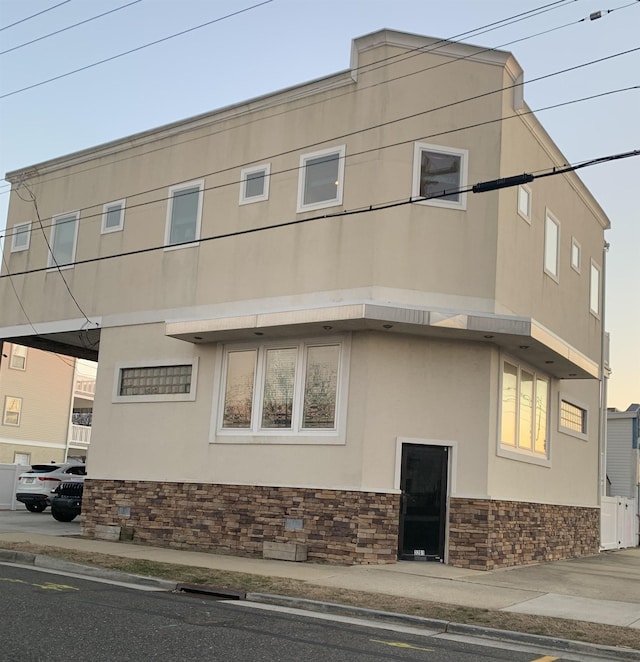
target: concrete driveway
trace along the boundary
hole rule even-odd
[[[59,522],[54,519],[51,514],[50,507],[41,513],[32,513],[23,508],[13,511],[0,511],[0,533],[22,532],[27,533],[34,533],[52,536],[80,536],[81,516],[77,517],[74,521],[67,523]]]

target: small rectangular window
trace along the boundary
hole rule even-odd
[[[31,453],[26,453],[14,452],[14,458],[13,463],[18,465],[29,466],[31,463]]]
[[[27,351],[27,347],[15,344],[13,344],[12,347],[9,366],[12,369],[25,371],[26,369]]]
[[[600,311],[600,268],[593,262],[591,263],[590,280],[590,312],[599,317]]]
[[[577,433],[580,435],[586,435],[587,431],[587,413],[586,409],[582,408],[563,399],[560,400],[560,430],[572,433]]]
[[[246,168],[241,171],[241,176],[240,197],[239,204],[242,205],[267,200],[269,196],[270,164],[259,166]]]
[[[12,235],[11,252],[27,251],[30,245],[31,221],[14,225],[11,231]]]
[[[344,145],[337,148],[332,148],[301,156],[298,193],[298,204],[297,211],[300,212],[342,205],[343,190],[344,166],[346,149]]]
[[[165,248],[180,247],[191,245],[199,240],[201,220],[204,182],[200,180],[171,187],[169,193],[165,239]]]
[[[558,261],[559,257],[559,235],[560,231],[559,222],[547,211],[545,222],[544,260],[544,271],[557,281],[559,274],[559,265]]]
[[[102,222],[101,233],[103,234],[122,230],[124,223],[125,200],[120,200],[114,202],[108,203],[103,206]]]
[[[418,199],[417,203],[456,209],[466,209],[466,194],[463,190],[467,183],[467,169],[468,151],[464,150],[421,143],[416,143],[414,150],[414,164],[412,198],[427,198],[423,200]]]
[[[113,394],[113,402],[123,403],[130,402],[191,401],[195,400],[197,373],[197,359],[174,363],[169,363],[165,361],[142,362],[131,364],[117,364],[116,369],[116,375]]]
[[[48,268],[65,267],[70,268],[75,258],[78,229],[79,212],[74,212],[53,217],[52,222],[52,233],[50,243],[50,250],[48,262]]]
[[[529,188],[523,184],[518,187],[518,214],[529,223],[531,220],[531,192]]]
[[[574,237],[572,239],[571,252],[571,266],[576,272],[580,273],[581,269],[581,246]]]
[[[3,419],[3,424],[16,427],[20,425],[22,402],[22,398],[9,396],[5,396]]]

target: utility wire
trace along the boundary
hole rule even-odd
[[[132,2],[94,16],[79,22],[31,40],[0,52],[0,56],[14,51],[56,35],[93,21],[126,8],[143,1],[141,0],[133,0]]]
[[[589,19],[583,18],[576,21],[572,22],[531,35],[508,42],[501,45],[483,49],[475,53],[436,64],[417,71],[391,78],[384,81],[366,86],[359,86],[356,90],[353,89],[331,97],[332,101],[346,95],[351,94],[382,85],[393,81],[398,80],[440,67],[441,66],[445,66],[461,60],[465,60],[476,55],[491,51],[522,41],[546,34],[550,32],[583,22]],[[185,144],[189,142],[200,140],[206,137],[217,135],[217,134],[229,130],[227,129],[222,129],[218,131],[213,131],[203,136],[198,136],[178,142],[173,142],[169,145],[162,146],[146,151],[141,154],[136,154],[112,161],[107,165],[111,165],[131,159],[135,158],[139,158],[158,151]],[[325,99],[320,101],[315,101],[308,104],[298,106],[274,113],[271,114],[263,118],[254,119],[235,126],[232,130],[236,130],[256,122],[267,120],[290,112],[297,111],[313,106],[320,103],[326,103]],[[104,167],[105,163],[100,163],[100,164],[79,170],[73,174],[78,174],[99,168]],[[248,163],[242,164],[236,167],[241,167],[267,159],[282,155],[283,154],[275,154],[277,155],[268,156],[261,159],[255,159]],[[434,48],[430,47],[428,51],[425,47],[421,47],[412,50],[422,50],[417,54],[429,53],[442,47],[441,45]],[[197,130],[200,130],[205,127],[219,122],[219,119],[214,119],[209,122],[198,125]],[[67,174],[61,176],[44,179],[41,181],[46,182],[55,181],[70,176]],[[631,6],[631,4],[638,4],[636,2],[621,6],[611,10],[607,10],[608,13]],[[390,58],[385,58],[376,62],[364,66],[369,66],[388,59],[401,57],[397,55]],[[165,140],[165,137],[159,137],[148,142],[156,142]],[[586,66],[601,61],[601,60],[595,60],[580,66]],[[547,77],[568,71],[572,69],[567,69],[556,73],[547,75]],[[537,78],[527,82],[529,83],[544,79],[545,76]],[[498,89],[496,92],[510,89],[508,87]],[[463,99],[455,103],[461,103],[467,100]],[[286,103],[286,99],[283,99],[282,104]],[[594,21],[593,13],[590,18]],[[329,142],[330,139],[327,139],[323,142]],[[140,194],[146,193],[152,191],[145,191]],[[168,184],[167,186],[175,185],[176,183],[172,184]],[[234,184],[239,182],[233,182],[230,184]],[[0,192],[0,193],[0,195],[5,192],[7,191]],[[503,19],[503,21],[510,20],[508,19]],[[518,83],[511,88],[519,85]],[[413,55],[410,54],[409,57],[413,57]],[[608,59],[609,58],[603,58],[602,60]],[[447,40],[439,40],[443,42]],[[339,135],[336,139],[340,139]],[[221,173],[225,171],[217,171]],[[152,189],[156,191],[160,189]],[[218,174],[216,173],[208,173],[211,174]],[[131,194],[134,196],[138,194]],[[373,128],[378,128],[374,126]]]
[[[5,30],[27,21],[38,16],[48,12],[72,1],[70,0],[66,0],[39,12],[19,20],[13,23],[0,28],[0,32],[1,31]]]
[[[0,100],[14,95],[72,75],[111,61],[115,60],[119,58],[183,35],[187,34],[199,29],[222,21],[249,11],[270,3],[275,0],[265,0],[252,6],[235,11],[223,16],[170,35],[129,50],[65,73],[25,87],[0,95]]]
[[[462,43],[451,41],[461,37],[471,35],[475,33],[482,34],[538,15],[557,8],[568,1],[575,2],[579,0],[560,0],[550,4],[497,21],[445,39],[441,39],[430,45],[417,47],[405,53],[389,56],[353,69],[354,72],[363,71],[368,67],[372,67],[381,63],[393,60],[400,61],[416,55],[425,54],[438,50],[444,46],[451,43]],[[272,114],[259,120],[251,120],[243,124],[236,126],[236,128],[248,125],[254,122],[279,116],[279,115],[309,107],[321,102],[317,101],[301,106]],[[483,49],[476,54],[495,50],[504,46],[508,45],[550,32],[553,29],[497,46]],[[408,75],[413,75],[457,61],[466,59],[471,56],[466,56],[435,65],[412,73]],[[334,99],[382,84],[379,83],[367,86],[359,86],[358,90],[350,90],[341,94],[332,96]],[[149,150],[143,153],[123,158],[116,161],[116,163],[122,161],[135,158],[167,148],[168,147],[160,147],[154,150]],[[217,123],[216,118],[210,122],[199,125],[198,129]],[[383,84],[406,77],[407,75],[395,77],[384,81]],[[184,144],[191,141],[200,139],[200,137],[182,141],[176,144]],[[82,172],[104,166],[99,165],[79,171]],[[155,138],[152,142],[157,142],[163,138]],[[219,132],[213,132],[206,135],[215,135]],[[52,181],[58,178],[51,178],[44,181]],[[559,27],[566,27],[574,23],[570,23]],[[0,195],[6,193],[6,191],[0,191]],[[286,103],[286,97],[281,103]],[[10,187],[10,184],[6,184],[5,187]],[[580,19],[580,22],[586,19]]]
[[[403,121],[423,116],[437,111],[446,110],[461,104],[522,86],[524,83],[516,83],[511,85],[486,92],[412,114],[367,127],[357,129],[331,138],[318,141],[240,164],[235,164],[222,169],[200,175],[199,178],[210,177],[239,169],[248,165],[307,150],[331,142],[344,139]],[[367,153],[412,142],[437,137],[520,116],[526,115],[604,96],[615,93],[637,89],[637,85],[611,91],[541,108],[537,110],[520,111],[515,115],[500,118],[428,135],[406,141],[376,147],[372,149],[347,154],[345,158],[349,159]],[[639,51],[640,47],[631,49],[585,63],[530,79],[529,84],[599,63],[634,52]],[[174,182],[131,194],[127,198],[163,191],[182,182]],[[127,210],[166,201],[166,194],[164,197],[136,204],[127,204]],[[241,181],[233,179],[233,181],[204,188],[204,190],[212,190],[237,185]],[[299,170],[300,165],[270,173],[273,176]],[[76,210],[81,212],[98,207],[109,200]],[[100,217],[102,212],[83,216],[82,221],[96,217]],[[15,232],[9,231],[5,236],[12,236]]]
[[[480,183],[455,190],[449,190],[435,195],[411,197],[395,201],[366,206],[361,208],[317,215],[310,217],[241,230],[200,238],[195,242],[191,240],[175,244],[154,246],[140,249],[75,261],[69,266],[77,266],[119,258],[148,253],[195,243],[201,243],[231,238],[294,226],[322,220],[342,218],[363,214],[376,212],[452,195],[458,193],[476,192],[480,193],[516,185],[521,176],[517,175],[506,179],[511,179],[516,183],[500,185],[498,180]],[[578,164],[559,167],[555,166],[535,174],[527,174],[528,180],[559,175],[599,164],[637,156],[640,156],[640,148],[626,152],[597,158]],[[31,274],[46,271],[48,267],[41,267],[0,275],[0,279]]]

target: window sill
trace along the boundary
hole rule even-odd
[[[551,462],[549,458],[538,455],[525,451],[518,450],[510,447],[498,446],[497,455],[504,458],[527,463],[549,468],[551,467]]]
[[[273,434],[265,434],[263,433],[254,435],[248,434],[218,433],[210,443],[215,444],[263,445],[345,445],[346,442],[344,436],[334,431],[332,431],[324,435],[320,435],[316,433],[307,434],[301,433],[282,434],[277,432]]]

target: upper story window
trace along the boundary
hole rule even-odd
[[[590,312],[596,316],[600,316],[600,267],[593,261],[591,262],[590,279]]]
[[[11,369],[22,370],[22,371],[26,370],[27,351],[27,347],[15,344],[13,344],[12,347],[9,366]]]
[[[3,416],[3,425],[16,426],[16,427],[20,425],[22,402],[22,398],[10,396],[5,396]]]
[[[346,146],[331,148],[300,156],[300,169],[298,191],[298,200],[297,211],[300,212],[341,205],[343,196],[344,172],[344,166],[346,150]]]
[[[50,242],[50,250],[48,262],[48,268],[62,267],[66,266],[68,268],[72,267],[75,259],[79,219],[79,212],[74,212],[55,216],[52,220],[52,234]]]
[[[423,197],[428,199],[418,201],[419,203],[442,207],[462,210],[466,209],[466,193],[461,191],[467,186],[468,151],[449,147],[444,147],[422,143],[416,143],[414,150],[414,163],[412,197],[417,198]]]
[[[169,189],[165,242],[167,248],[180,248],[197,242],[200,237],[200,231],[204,183],[203,179],[174,186]]]
[[[116,365],[116,376],[113,395],[113,402],[147,402],[170,401],[195,401],[197,374],[197,359],[179,362],[165,361],[142,361]]]
[[[269,196],[270,168],[270,164],[266,164],[259,166],[246,168],[241,171],[241,175],[240,198],[239,203],[240,205],[267,200]]]
[[[572,238],[571,251],[571,266],[576,272],[580,273],[581,269],[581,246],[579,242],[574,238]]]
[[[341,443],[338,436],[345,411],[341,397],[346,391],[346,377],[348,344],[345,338],[319,341],[301,341],[225,347],[222,358],[218,435],[228,435],[226,441],[242,438],[251,441],[277,441],[283,437],[297,436],[296,443],[314,442],[325,443]]]
[[[530,223],[531,221],[531,210],[532,196],[530,188],[525,185],[520,185],[518,188],[518,214],[525,220]]]
[[[558,281],[559,277],[559,249],[560,227],[559,223],[548,210],[545,219],[544,259],[544,271],[555,280]]]
[[[101,233],[103,234],[122,230],[124,223],[125,199],[108,203],[103,206]]]
[[[27,251],[30,245],[31,225],[31,221],[14,225],[12,229],[12,233],[11,252]]]
[[[500,444],[502,449],[512,450],[526,455],[535,456],[545,459],[548,457],[548,445],[547,441],[548,421],[549,379],[526,367],[504,360],[502,364],[501,387],[501,409]]]

